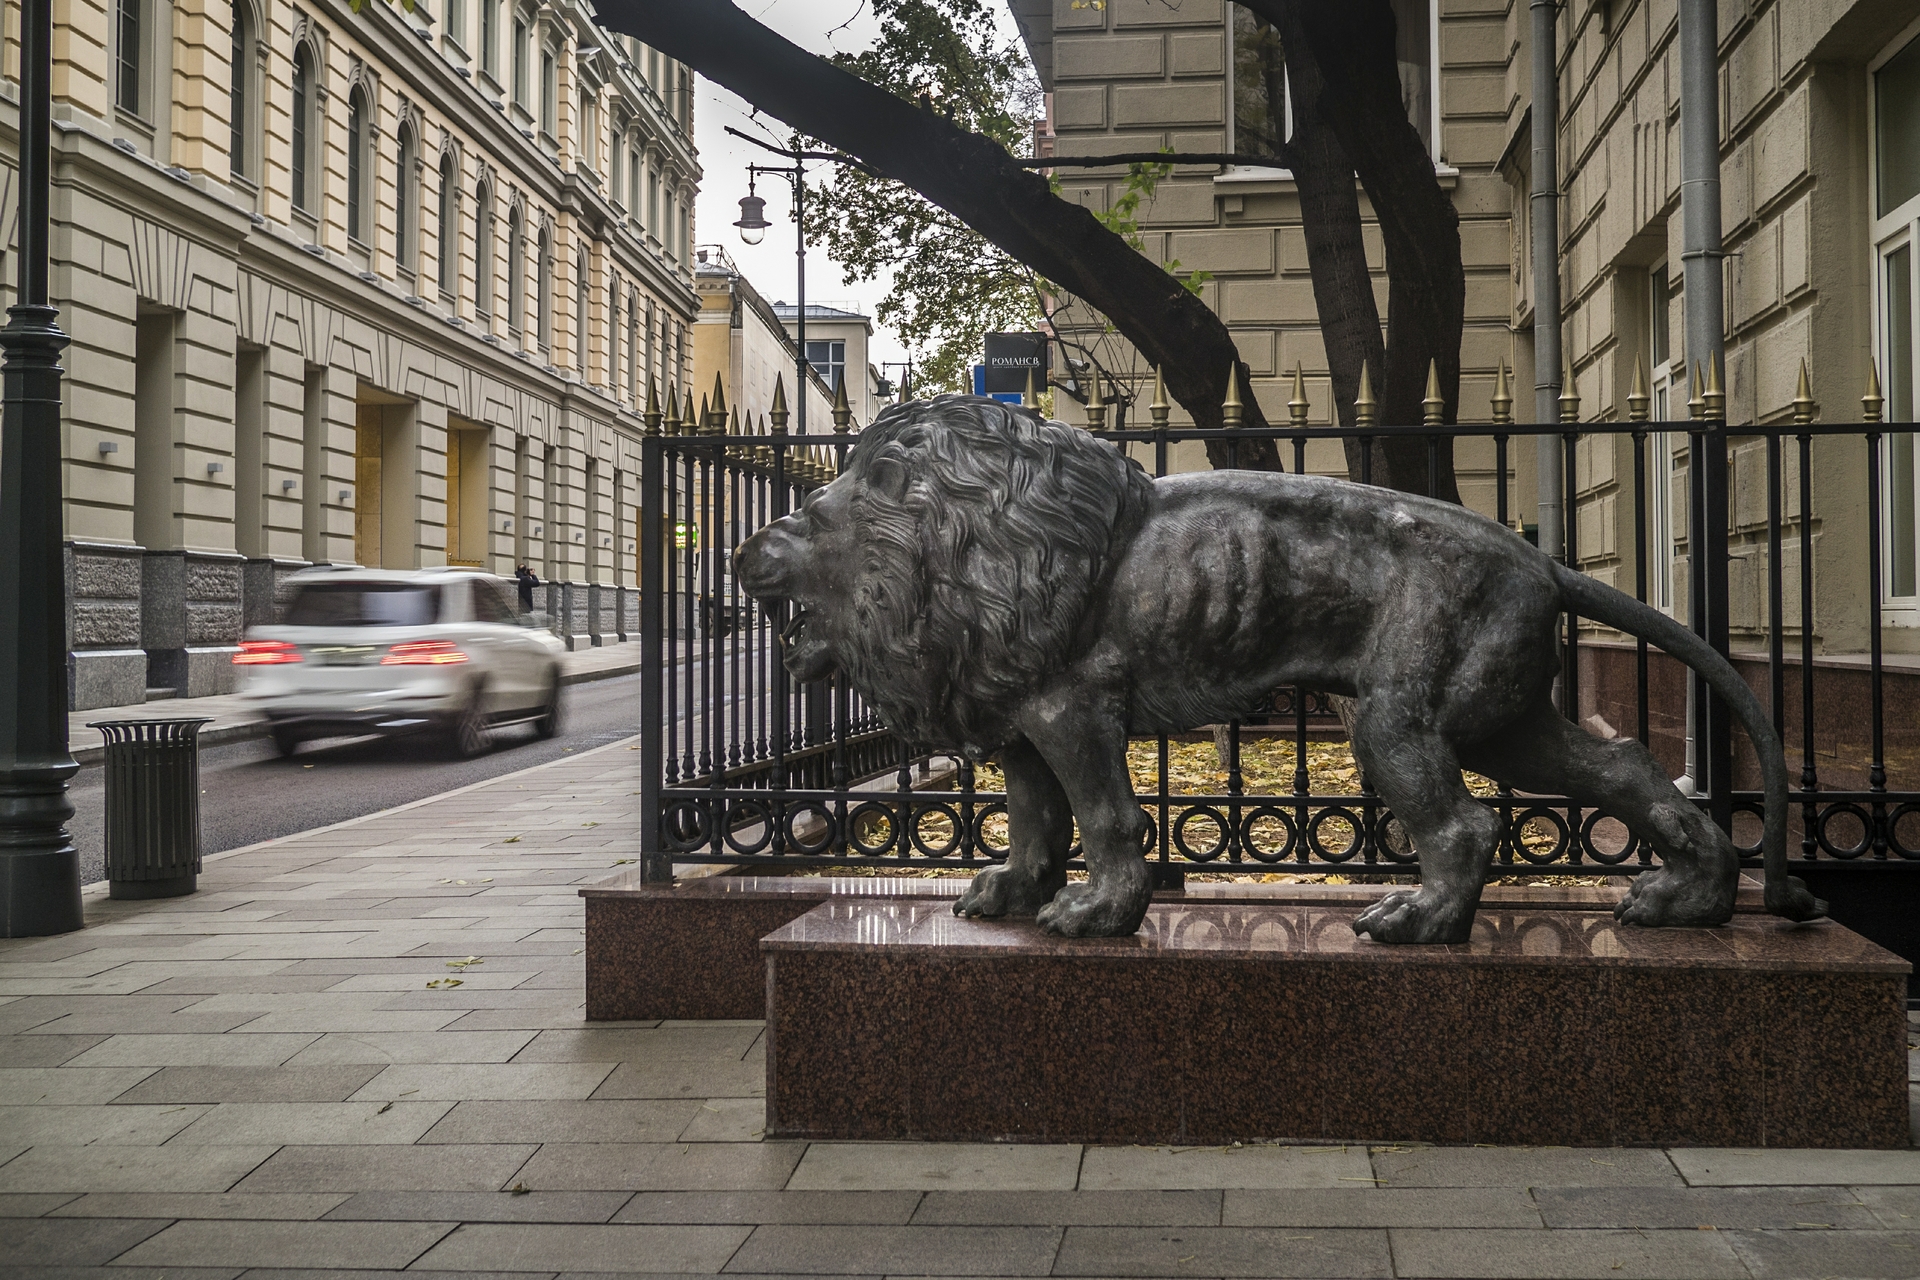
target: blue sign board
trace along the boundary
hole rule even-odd
[[[974,365],[972,369],[974,395],[986,395],[986,365]],[[1003,403],[1018,404],[1022,402],[1023,392],[993,392],[990,398]]]

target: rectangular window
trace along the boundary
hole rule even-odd
[[[1883,310],[1885,342],[1884,416],[1889,423],[1913,422],[1913,370],[1915,361],[1914,288],[1914,245],[1909,241],[1883,256],[1884,292]],[[1897,432],[1888,434],[1890,502],[1889,594],[1895,598],[1916,596],[1916,489],[1914,433]]]
[[[1920,194],[1920,38],[1914,38],[1875,72],[1876,143],[1878,178],[1877,215],[1886,217]]]
[[[541,108],[542,114],[541,127],[550,137],[557,133],[558,100],[557,89],[557,66],[554,54],[550,51],[543,51],[541,64],[542,92]]]
[[[116,54],[116,103],[120,108],[140,116],[145,115],[141,81],[142,77],[145,0],[119,0],[117,13]]]
[[[1240,154],[1275,154],[1292,130],[1292,106],[1287,87],[1283,46],[1278,29],[1237,3],[1231,10],[1230,30],[1233,52],[1233,151]],[[1433,89],[1437,59],[1434,24],[1436,0],[1390,0],[1396,27],[1395,58],[1404,109],[1430,155],[1438,159],[1436,106]]]
[[[528,28],[525,20],[517,17],[513,23],[512,74],[512,94],[514,103],[524,108],[527,104],[528,86],[527,55]]]
[[[465,17],[464,0],[446,0],[445,10],[446,24],[443,38],[457,50],[463,51],[467,42],[467,34],[464,28]]]
[[[1875,347],[1881,373],[1884,420],[1891,424],[1913,423],[1916,380],[1920,374],[1920,212],[1920,38],[1910,35],[1870,65],[1873,136],[1873,218],[1871,228],[1876,267]],[[1912,431],[1891,431],[1884,437],[1886,594],[1899,611],[1891,621],[1914,626],[1920,606],[1920,453]]]
[[[845,365],[845,342],[840,340],[809,340],[806,345],[806,354],[809,364],[827,383],[829,388],[837,390],[844,375]]]
[[[1674,613],[1675,518],[1674,497],[1681,487],[1675,484],[1674,436],[1664,432],[1649,433],[1646,444],[1648,603],[1666,613]],[[1649,272],[1648,315],[1651,416],[1656,423],[1670,421],[1671,313],[1673,294],[1668,267],[1663,263]]]
[[[483,71],[497,79],[498,74],[497,43],[497,31],[500,0],[482,0],[481,19],[480,53]]]

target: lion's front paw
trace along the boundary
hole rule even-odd
[[[1113,937],[1130,936],[1138,930],[1151,900],[1151,883],[1145,883],[1137,893],[1132,886],[1122,886],[1119,890],[1098,888],[1089,884],[1067,884],[1038,914],[1038,923],[1045,932],[1070,937]]]
[[[1012,865],[1003,864],[986,868],[977,874],[968,888],[954,904],[955,915],[970,917],[1032,916],[1047,905],[1065,883],[1064,871],[1048,878],[1049,882],[1038,881]]]
[[[1353,923],[1354,933],[1368,935],[1378,942],[1392,944],[1437,944],[1462,943],[1468,940],[1472,927],[1474,903],[1446,899],[1424,887],[1419,890],[1403,890],[1388,894],[1359,915]]]
[[[1622,923],[1645,927],[1709,927],[1726,924],[1733,914],[1733,886],[1708,883],[1702,876],[1683,877],[1669,866],[1637,875],[1614,909],[1615,917]]]

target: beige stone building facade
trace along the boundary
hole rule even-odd
[[[99,0],[67,8],[56,31],[53,295],[68,334],[64,439],[73,697],[76,708],[139,702],[148,690],[190,696],[229,688],[229,654],[245,625],[270,620],[280,580],[306,565],[480,566],[504,573],[525,562],[545,581],[553,624],[577,645],[617,636],[632,626],[640,420],[649,384],[685,384],[690,368],[692,200],[700,172],[691,141],[691,73],[652,50],[597,30],[586,5],[484,0],[350,4],[321,0]]]

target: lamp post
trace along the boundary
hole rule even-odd
[[[23,0],[21,15],[17,300],[0,335],[0,640],[0,937],[40,936],[77,930],[83,924],[78,857],[65,825],[73,813],[66,786],[78,767],[68,749],[65,601],[62,562],[61,351],[68,341],[48,300],[52,0]]]
[[[785,178],[792,184],[794,197],[794,216],[797,228],[797,299],[795,339],[798,350],[796,362],[796,434],[807,434],[807,392],[809,364],[806,353],[805,224],[804,162],[809,159],[837,160],[842,158],[833,153],[809,152],[796,145],[791,148],[779,148],[727,126],[726,132],[793,161],[789,166],[749,165],[750,193],[739,201],[741,216],[734,224],[740,231],[743,242],[751,246],[760,243],[771,224],[764,216],[765,200],[757,195],[755,187],[758,175],[768,174]]]

